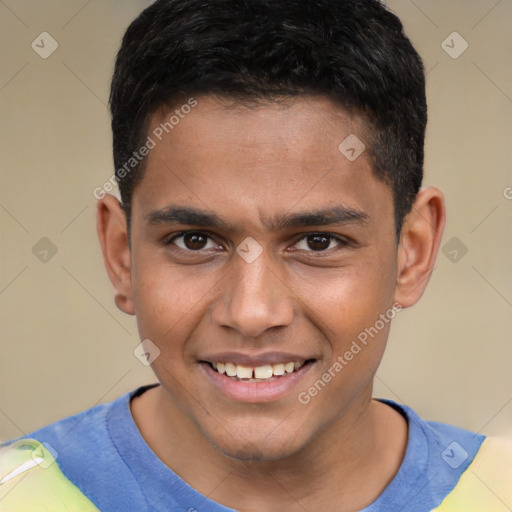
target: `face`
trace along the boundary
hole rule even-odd
[[[397,270],[397,252],[391,188],[374,177],[367,151],[353,161],[339,151],[340,142],[353,133],[369,147],[362,124],[325,98],[299,98],[280,105],[266,104],[251,108],[231,105],[228,101],[206,95],[197,99],[197,105],[164,136],[149,153],[145,173],[133,196],[131,232],[131,293],[141,338],[151,340],[161,352],[151,365],[165,391],[175,415],[191,425],[223,453],[232,457],[276,460],[298,452],[322,432],[353,420],[370,402],[373,374],[381,360],[390,324],[382,319],[394,305]],[[162,112],[153,116],[150,134],[173,113]],[[360,334],[373,327],[372,335],[363,345]]]

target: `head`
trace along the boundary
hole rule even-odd
[[[351,421],[370,401],[373,378],[387,341],[393,303],[405,308],[419,300],[432,270],[444,223],[443,195],[436,189],[422,189],[424,135],[427,119],[424,75],[422,61],[403,32],[401,22],[377,0],[320,0],[313,2],[290,0],[159,0],[146,9],[128,28],[117,57],[110,98],[114,156],[122,203],[109,195],[99,201],[98,228],[108,272],[117,292],[117,305],[128,314],[136,314],[141,339],[150,339],[160,354],[151,364],[177,412],[222,452],[233,457],[278,459],[299,451],[331,424]],[[253,392],[262,383],[223,386],[215,363],[237,362],[246,367],[285,363],[291,359],[306,363],[278,394]],[[298,399],[328,372],[332,379],[308,401]],[[350,350],[354,355],[340,371],[333,367]],[[362,344],[360,334],[373,327],[376,332]]]
[[[388,184],[393,192],[396,235],[422,184],[425,127],[427,120],[424,73],[421,59],[403,33],[401,22],[378,1],[357,0],[301,2],[297,0],[277,1],[218,0],[205,3],[199,0],[156,1],[128,27],[119,51],[112,83],[111,98],[114,162],[118,173],[138,149],[146,145],[150,118],[157,110],[167,107],[169,112],[186,103],[188,98],[214,93],[242,103],[253,103],[259,100],[271,101],[306,95],[323,95],[338,103],[348,113],[364,121],[367,138],[366,156],[372,159],[374,176]],[[133,192],[143,175],[147,159],[143,159],[120,178],[119,183],[123,203],[129,216]],[[175,127],[173,120],[167,127],[168,132]],[[158,133],[152,137],[158,141]]]

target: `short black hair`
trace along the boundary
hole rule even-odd
[[[157,0],[140,14],[127,29],[116,59],[110,94],[112,121],[114,163],[122,201],[129,223],[131,198],[136,185],[143,175],[146,158],[140,160],[126,173],[126,163],[145,142],[151,116],[157,109],[172,105],[178,98],[214,94],[241,102],[256,101],[303,95],[322,95],[330,98],[348,111],[361,116],[370,138],[366,153],[371,157],[374,175],[392,188],[396,231],[399,238],[404,217],[410,211],[422,182],[427,109],[425,93],[425,75],[422,60],[404,33],[401,21],[378,0]]]

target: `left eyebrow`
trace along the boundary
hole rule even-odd
[[[289,228],[297,228],[323,226],[328,226],[352,224],[366,224],[370,221],[370,216],[362,210],[358,210],[341,205],[334,207],[310,211],[293,213],[274,218],[265,223],[268,228],[275,231],[283,230]]]
[[[367,225],[371,217],[366,212],[341,205],[333,207],[308,211],[299,212],[261,219],[264,225],[269,231],[280,231],[292,228],[298,228],[322,226],[335,226],[351,224]],[[216,214],[192,207],[175,205],[169,205],[167,207],[149,212],[145,217],[149,224],[180,224],[205,228],[212,228],[221,229],[227,232],[236,232],[236,227]]]

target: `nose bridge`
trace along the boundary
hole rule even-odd
[[[263,252],[257,260],[249,263],[237,257],[237,261],[233,262],[232,272],[226,280],[222,295],[219,299],[214,309],[214,319],[217,324],[238,330],[244,336],[255,337],[271,327],[290,325],[293,317],[293,307],[289,292],[281,281],[268,259]]]

